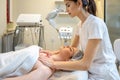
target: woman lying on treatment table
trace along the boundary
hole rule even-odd
[[[66,61],[64,60],[69,60],[71,56],[75,53],[76,50],[77,52],[77,49],[72,47],[67,47],[63,48],[59,49],[61,50],[55,51],[50,51],[40,50],[38,58],[36,61],[36,62],[32,68],[28,73],[24,74],[23,74],[19,76],[11,75],[13,76],[4,77],[4,79],[2,80],[46,80],[51,76],[53,72],[52,69],[51,69],[47,66],[41,63],[40,58],[42,56],[47,56],[54,60],[59,60],[57,61],[61,60],[64,61],[62,60]],[[35,55],[34,52],[33,54]]]

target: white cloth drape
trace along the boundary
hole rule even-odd
[[[33,45],[35,46],[31,46],[29,47],[18,51],[5,53],[4,54],[0,54],[0,78],[4,78],[8,77],[17,76],[23,75],[29,72],[32,68],[36,62],[37,58],[38,60],[39,53],[39,49],[40,47]]]

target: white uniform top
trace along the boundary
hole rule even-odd
[[[107,28],[103,20],[99,18],[92,15],[90,15],[82,25],[80,24],[79,24],[76,35],[79,35],[80,37],[80,41],[78,42],[80,42],[79,46],[81,46],[81,48],[83,51],[84,53],[88,40],[91,39],[101,39],[101,42],[94,58],[90,68],[88,72],[89,72],[89,80],[120,80],[120,78],[118,74],[117,67],[116,69],[115,62],[116,58],[113,51],[111,43],[109,37]]]

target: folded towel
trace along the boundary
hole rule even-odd
[[[18,76],[23,75],[29,72],[30,72],[37,60],[39,56],[39,51],[40,47],[34,45],[32,46],[31,46],[21,50],[9,52],[8,53],[0,54],[0,78],[2,78],[2,79],[7,77]]]

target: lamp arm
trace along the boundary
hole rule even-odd
[[[58,30],[57,28],[57,24],[56,23],[53,19],[50,19],[48,20],[50,25],[54,28]]]

